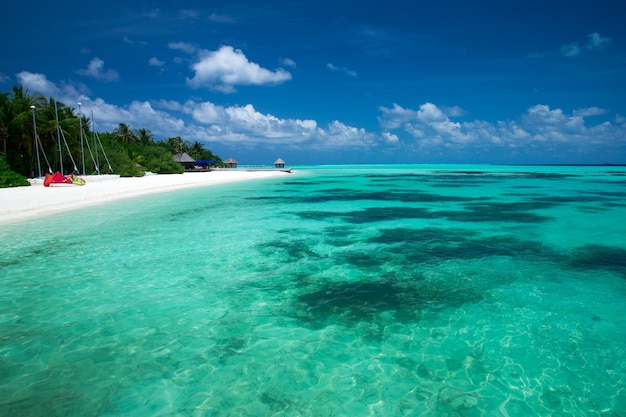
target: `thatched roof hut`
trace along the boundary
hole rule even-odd
[[[236,160],[231,157],[224,161],[225,164],[230,168],[237,168],[238,161]]]
[[[284,161],[280,158],[279,158],[274,162],[275,168],[284,168],[285,166],[285,161]]]
[[[190,169],[194,167],[195,161],[196,163],[195,159],[185,152],[183,153],[179,153],[174,155],[174,160],[177,162],[181,163],[186,169]]]

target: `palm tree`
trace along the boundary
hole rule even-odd
[[[11,94],[13,118],[7,139],[13,141],[7,143],[7,160],[13,169],[25,175],[29,175],[33,172],[34,166],[34,155],[36,151],[34,137],[33,112],[39,121],[42,116],[45,121],[45,116],[40,109],[46,108],[46,98],[38,94],[31,96],[21,86],[12,88]],[[35,106],[35,110],[31,109],[31,106]]]
[[[142,129],[137,130],[137,135],[139,142],[143,145],[151,144],[154,143],[154,137],[152,133],[148,130],[144,128],[140,128]]]
[[[0,96],[0,136],[3,142],[2,151],[3,156],[6,158],[7,154],[7,143],[11,133],[13,122],[13,102],[7,93],[2,93]]]
[[[142,166],[144,165],[146,160],[145,156],[138,152],[130,151],[129,152],[129,157],[132,162],[137,166]]]
[[[181,153],[185,152],[186,148],[185,143],[181,137],[179,136],[175,136],[177,137],[168,138],[165,142],[172,150],[175,153]]]
[[[189,153],[193,158],[198,159],[203,159],[205,155],[206,151],[203,144],[197,141],[195,141],[189,148]]]
[[[120,123],[118,127],[113,132],[114,134],[119,140],[123,145],[127,145],[128,143],[137,142],[137,136],[132,128],[128,125],[124,123]]]

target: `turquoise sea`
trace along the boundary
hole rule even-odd
[[[297,167],[292,175],[135,198],[0,227],[0,416],[78,416],[511,416],[626,416],[626,167],[607,167],[382,165]]]

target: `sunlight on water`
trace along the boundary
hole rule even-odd
[[[626,224],[626,174],[623,169],[602,167],[354,166],[346,167],[303,167],[288,177],[175,192],[117,202],[90,209],[2,227],[0,259],[0,415],[13,416],[400,416],[409,415],[438,416],[619,416],[626,410],[626,321],[622,312],[626,296]]]

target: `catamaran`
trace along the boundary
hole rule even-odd
[[[60,171],[53,172],[49,161],[44,150],[40,139],[37,133],[34,108],[35,110],[35,106],[30,106],[33,111],[33,119],[35,142],[35,146],[37,150],[37,157],[39,176],[41,178],[41,171],[40,150],[43,155],[48,167],[49,172],[45,174],[43,185],[47,187],[54,185],[85,185],[85,179],[78,176],[79,170],[73,157],[63,131],[60,126],[58,115],[57,103],[55,101],[55,115],[57,131],[57,144],[59,151],[59,155]],[[84,144],[86,144],[97,175],[101,175],[99,163],[99,157],[98,146],[108,165],[108,174],[112,173],[113,170],[97,133],[92,132],[95,152],[95,156],[83,130],[82,123],[82,114],[79,109],[80,135],[82,163],[82,175],[85,176],[85,159]],[[63,159],[62,144],[63,144],[71,160],[73,167],[72,173],[68,175],[63,175]]]

